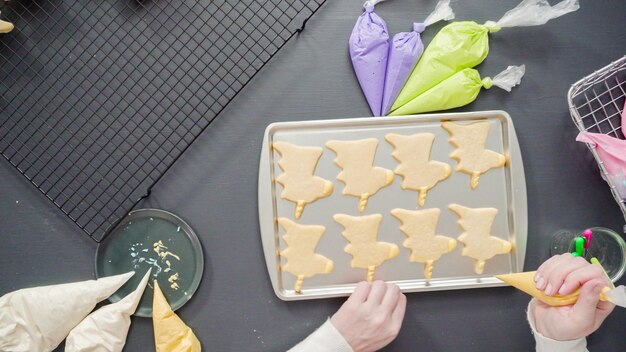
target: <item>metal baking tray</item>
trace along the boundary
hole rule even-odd
[[[463,113],[433,114],[414,116],[346,119],[273,123],[266,128],[261,153],[259,171],[258,198],[260,232],[266,264],[275,295],[284,300],[296,300],[346,296],[353,292],[357,282],[365,280],[366,270],[349,266],[352,256],[342,249],[349,243],[342,235],[343,227],[332,219],[333,214],[364,215],[380,213],[383,217],[377,240],[398,244],[400,255],[385,262],[376,269],[375,278],[395,283],[405,292],[409,292],[505,286],[495,275],[523,271],[527,234],[527,203],[524,170],[520,151],[512,120],[504,110]],[[418,209],[441,208],[441,213],[436,233],[457,239],[462,232],[456,215],[448,209],[448,204],[455,203],[473,208],[484,207],[498,208],[498,212],[492,227],[492,235],[508,240],[514,245],[510,254],[498,255],[486,261],[484,272],[479,275],[474,272],[474,259],[460,255],[463,244],[459,242],[455,250],[442,256],[434,265],[432,278],[428,281],[423,278],[423,264],[409,261],[409,250],[401,245],[406,238],[400,230],[400,222],[389,213],[393,208],[417,209],[417,192],[401,189],[401,179],[397,174],[393,182],[370,198],[365,213],[357,210],[358,198],[342,195],[343,184],[335,178],[341,170],[334,163],[335,153],[324,146],[328,140],[354,140],[366,138],[377,138],[379,142],[374,165],[394,170],[398,164],[391,155],[393,148],[383,137],[390,132],[407,135],[428,132],[435,134],[431,159],[449,163],[453,174],[429,191],[425,206]],[[307,205],[300,219],[294,220],[294,203],[280,198],[282,187],[273,181],[281,172],[278,163],[280,156],[270,147],[274,141],[285,141],[300,146],[316,146],[324,149],[314,174],[333,182],[334,190],[330,196]],[[328,274],[321,274],[304,280],[301,294],[294,291],[295,276],[280,270],[281,259],[278,253],[287,247],[283,239],[284,230],[275,220],[280,217],[286,217],[304,225],[324,225],[326,230],[315,251],[334,261],[334,270]],[[485,147],[508,156],[508,165],[503,168],[493,169],[481,175],[478,187],[474,191],[470,189],[469,175],[456,172],[456,162],[449,157],[454,149],[448,141],[450,136],[441,126],[442,121],[465,123],[488,121],[491,127]]]

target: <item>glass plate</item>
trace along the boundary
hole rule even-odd
[[[137,316],[152,317],[153,279],[158,280],[160,288],[174,311],[183,306],[193,295],[198,287],[202,277],[204,262],[203,254],[200,242],[190,226],[174,214],[159,209],[141,209],[132,212],[120,222],[97,248],[95,263],[97,278],[124,273],[133,270],[137,273],[123,286],[108,299],[114,303],[134,291],[145,273],[152,267],[152,278],[148,284],[135,314]]]

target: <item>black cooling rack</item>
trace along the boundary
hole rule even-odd
[[[297,33],[326,0],[100,0],[11,0],[0,2],[1,19],[13,22],[16,28],[9,34],[0,34],[0,152],[9,162],[88,235],[98,242],[103,239],[108,228],[126,215],[143,198],[149,195],[151,188],[221,111],[287,41]]]

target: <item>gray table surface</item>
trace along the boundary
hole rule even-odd
[[[179,215],[195,229],[202,243],[206,261],[203,280],[194,298],[177,312],[195,331],[207,351],[284,351],[314,330],[339,308],[344,299],[284,302],[273,294],[262,253],[257,212],[257,169],[264,128],[272,122],[369,116],[369,111],[355,79],[347,53],[347,39],[361,8],[361,0],[328,1],[308,23],[304,32],[290,42],[236,98],[155,187],[152,196],[141,206],[165,209]],[[566,96],[570,84],[625,54],[624,0],[582,2],[580,10],[539,27],[507,29],[490,36],[491,53],[479,69],[483,75],[494,75],[510,64],[526,64],[527,72],[520,86],[509,94],[496,88],[481,93],[476,102],[457,111],[504,109],[512,116],[518,135],[526,170],[529,222],[528,245],[525,268],[532,271],[548,257],[549,236],[557,230],[602,226],[621,231],[624,220],[585,145],[574,142],[577,131],[569,117]],[[19,288],[94,278],[93,260],[97,246],[3,159],[0,168],[0,295]],[[529,351],[534,343],[524,316],[529,297],[511,288],[496,288],[408,294],[408,305],[404,324],[398,337],[385,351]],[[377,6],[377,13],[386,19],[391,33],[410,30],[412,21],[424,18],[437,1],[433,0],[392,0]],[[618,308],[588,340],[591,351],[624,351],[625,310]],[[517,4],[518,0],[474,0],[452,2],[458,19],[493,20]],[[134,318],[126,346],[126,351],[146,351],[154,346],[150,319]],[[442,25],[436,25],[422,35],[427,44]]]

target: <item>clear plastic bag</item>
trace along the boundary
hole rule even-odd
[[[626,177],[623,172],[620,169],[612,178],[612,180],[616,188],[617,193],[621,199],[626,200]]]
[[[450,0],[442,0],[437,3],[435,10],[425,19],[423,23],[427,27],[435,23],[443,20],[447,21],[451,20],[455,18],[455,14],[450,6]]]
[[[516,7],[503,14],[505,15],[498,21],[494,24],[501,28],[510,27],[535,26],[545,24],[550,20],[578,10],[580,6],[577,0],[564,0],[557,4],[551,7],[547,0],[524,0]]]
[[[520,66],[508,66],[505,70],[493,77],[492,81],[493,85],[510,92],[512,88],[520,84],[521,80],[525,73],[525,64]]]

